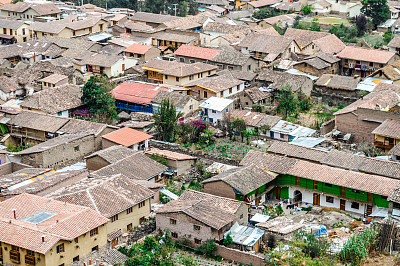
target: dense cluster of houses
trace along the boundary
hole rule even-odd
[[[372,49],[365,44],[347,44],[333,34],[292,28],[303,5],[302,1],[258,0],[197,0],[199,14],[185,17],[137,12],[125,8],[108,10],[89,4],[78,6],[68,2],[22,2],[0,1],[0,230],[0,265],[91,265],[94,253],[99,266],[123,263],[127,257],[115,249],[126,243],[133,229],[153,218],[158,229],[169,230],[174,240],[186,238],[198,246],[211,237],[220,243],[229,233],[238,249],[258,253],[264,229],[273,227],[264,221],[262,228],[249,226],[253,217],[248,207],[256,208],[285,199],[292,203],[305,203],[315,206],[333,207],[360,217],[400,216],[400,113],[400,38],[394,38],[385,50]],[[266,152],[250,150],[241,161],[220,167],[212,177],[202,181],[203,191],[187,189],[179,196],[166,189],[165,180],[177,175],[185,175],[192,170],[201,156],[158,141],[152,132],[153,114],[159,112],[163,99],[168,99],[182,115],[180,122],[200,120],[209,122],[218,128],[237,119],[243,120],[248,131],[257,131],[260,142],[272,141]],[[283,87],[289,87],[298,99],[310,98],[334,106],[343,106],[334,113],[334,119],[324,124],[320,130],[287,121],[278,116],[266,113],[267,109],[277,103],[277,98]],[[120,122],[111,125],[94,122],[87,116],[87,107],[81,101],[83,86],[90,77],[97,74],[106,76],[114,86],[112,93]],[[345,135],[346,140],[356,143],[371,143],[389,155],[385,159],[362,156],[341,150],[316,147],[313,141],[323,142],[322,132],[332,132],[333,136]],[[308,2],[316,15],[336,14],[351,17],[360,14],[361,2],[321,0]],[[289,13],[265,19],[255,19],[252,14],[267,7]],[[400,11],[390,0],[392,26],[397,22]],[[286,30],[282,36],[277,32],[276,26]]]

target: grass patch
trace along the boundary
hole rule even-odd
[[[348,19],[337,17],[329,17],[319,16],[315,16],[304,20],[304,22],[312,22],[318,19],[317,22],[321,24],[337,25],[344,24],[345,26],[350,25],[350,23]]]

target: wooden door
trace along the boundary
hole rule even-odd
[[[318,190],[318,181],[313,181],[313,188],[314,190]]]
[[[258,198],[255,199],[255,205],[258,206],[259,206],[260,200],[259,196]]]
[[[276,199],[280,199],[281,189],[280,188],[276,188]]]
[[[340,195],[343,197],[345,197],[346,192],[346,188],[345,187],[341,187],[341,190]]]
[[[320,205],[320,194],[317,193],[313,193],[313,205],[317,205],[316,206]]]
[[[342,199],[340,199],[340,210],[346,211],[345,210],[345,203],[346,201]]]
[[[367,193],[367,201],[368,203],[372,203],[373,199],[373,194],[371,193]]]
[[[118,239],[113,239],[115,240],[112,240],[111,244],[111,248],[114,248],[117,244],[118,246]]]
[[[300,186],[300,177],[296,177],[296,186]]]

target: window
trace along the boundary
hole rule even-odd
[[[3,34],[7,34],[6,28],[3,28]]]
[[[178,238],[178,234],[174,232],[171,232],[171,236],[174,238]]]
[[[361,62],[360,61],[356,61],[356,64],[361,64]]]
[[[208,94],[205,90],[204,92],[204,98],[207,98],[208,96]]]
[[[351,208],[355,209],[359,209],[359,203],[357,202],[352,202],[351,204]]]
[[[226,113],[230,112],[229,111],[228,107],[226,110]]]
[[[189,109],[192,110],[193,110],[193,105],[190,105]]]
[[[165,79],[167,80],[168,79],[168,75],[165,75]]]
[[[233,70],[234,69],[233,66],[228,66],[229,71],[230,70]]]
[[[211,71],[208,71],[208,75],[211,75]]]
[[[114,222],[118,220],[118,214],[115,215],[111,217],[111,222]]]
[[[221,70],[222,68],[223,70],[223,65],[219,64],[217,66],[219,67],[217,68]]]
[[[373,62],[370,62],[369,65],[371,67],[373,67]]]
[[[250,104],[247,102],[245,102],[245,105],[248,106]]]
[[[280,133],[280,138],[283,139],[284,139],[284,134]]]
[[[200,244],[203,242],[199,239],[195,238],[194,240],[195,244]]]
[[[352,189],[352,192],[356,193],[360,193],[360,190]]]
[[[132,213],[133,209],[133,207],[131,207],[127,209],[126,213],[128,214]]]
[[[247,67],[249,72],[251,69],[251,65],[247,65],[249,66]]]
[[[62,244],[64,243],[60,244],[56,247],[57,253],[57,254],[61,253],[65,251],[64,248],[64,244]]]
[[[127,231],[131,231],[133,226],[132,227],[132,223],[131,223],[127,225]]]
[[[27,250],[27,253],[25,257],[25,264],[28,266],[35,266],[35,252],[30,250]]]
[[[90,232],[90,237],[92,237],[98,234],[98,228],[94,228],[96,229],[92,229]]]
[[[325,182],[325,186],[328,187],[332,187],[332,184],[326,183]]]
[[[244,217],[242,213],[240,216],[240,219],[244,219],[242,218]]]
[[[381,196],[381,198],[387,200],[388,198],[388,196]]]
[[[73,262],[78,262],[79,260],[79,256],[77,256],[73,258]]]
[[[179,82],[179,77],[176,77],[176,82]]]
[[[175,225],[176,225],[176,220],[174,219],[170,219],[170,224]]]
[[[146,218],[144,216],[140,218],[139,221],[140,224],[144,223],[146,220]]]
[[[232,88],[229,88],[229,94],[233,93],[232,92]]]
[[[313,188],[314,190],[318,190],[318,181],[313,181]]]
[[[216,113],[216,110],[212,110],[212,113]]]
[[[138,205],[140,209],[141,208],[145,206],[145,201],[144,201],[142,203],[141,201]]]
[[[92,252],[94,252],[98,251],[98,246],[94,246],[93,248],[92,246]]]
[[[330,196],[326,196],[326,202],[330,203],[334,203],[334,198]]]
[[[75,146],[74,148],[74,152],[79,152],[80,148],[79,150],[79,146]]]
[[[193,226],[194,231],[200,231],[200,226],[196,225]]]
[[[75,243],[78,243],[79,241],[78,237],[77,236],[74,240]]]
[[[191,64],[195,63],[195,60],[192,60],[191,58],[190,62]]]
[[[184,58],[180,58],[180,62],[184,63],[183,62],[185,61]]]
[[[22,30],[22,34],[25,35],[26,35],[26,32],[24,27]]]
[[[193,80],[193,75],[190,75],[189,78],[189,80]]]

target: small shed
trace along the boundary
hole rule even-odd
[[[230,235],[233,241],[238,247],[240,250],[245,251],[251,251],[258,252],[261,239],[264,234],[264,231],[256,227],[249,227],[241,225],[240,226],[237,222],[224,234],[224,238],[225,238],[229,235]]]
[[[145,153],[151,158],[155,157],[153,156],[160,157],[164,157],[168,166],[169,167],[175,171],[177,175],[179,175],[186,172],[193,167],[197,159],[197,158],[192,156],[180,153],[167,150],[161,150],[156,148],[152,148]]]
[[[112,146],[117,145],[122,145],[126,147],[131,148],[136,151],[140,150],[144,150],[148,149],[148,142],[153,136],[137,130],[127,127],[126,127],[102,136],[102,148],[105,149]]]

